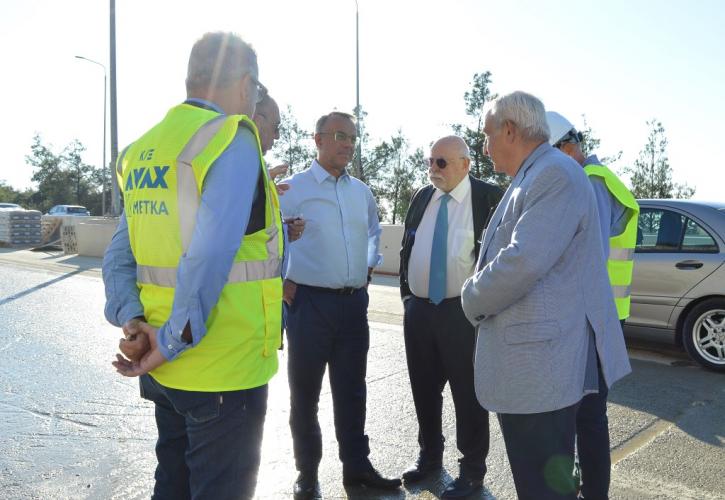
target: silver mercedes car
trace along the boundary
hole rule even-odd
[[[683,200],[639,200],[641,209],[638,227],[632,288],[631,314],[625,325],[625,335],[662,341],[663,337],[682,346],[694,360],[709,369],[725,372],[725,202],[712,203]]]

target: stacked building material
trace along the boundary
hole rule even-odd
[[[41,243],[41,212],[34,210],[0,210],[0,242],[10,245],[37,245]]]

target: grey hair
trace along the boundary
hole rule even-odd
[[[325,124],[330,118],[335,117],[340,117],[349,119],[353,124],[356,124],[356,119],[353,115],[346,113],[338,111],[334,111],[322,116],[317,120],[315,128],[315,132],[316,134],[321,132]]]
[[[238,35],[230,32],[210,32],[203,35],[194,45],[190,54],[186,82],[187,91],[210,88],[224,88],[241,79],[245,73],[258,72],[257,55],[253,48]]]
[[[550,130],[546,119],[545,108],[541,100],[534,96],[522,91],[516,91],[497,98],[485,106],[486,115],[492,117],[494,128],[499,129],[507,120],[515,125],[520,131],[524,139],[548,141],[550,136]]]

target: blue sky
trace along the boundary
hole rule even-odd
[[[449,124],[465,121],[463,97],[475,72],[492,71],[494,92],[526,90],[540,97],[548,109],[555,109],[580,126],[582,113],[602,141],[600,152],[605,156],[622,149],[623,159],[614,168],[632,163],[647,138],[646,120],[657,117],[666,128],[675,181],[697,187],[696,198],[723,200],[724,176],[718,163],[722,150],[721,130],[725,109],[725,2],[625,1],[594,2],[451,0],[445,3],[403,0],[360,0],[361,104],[369,114],[367,127],[375,139],[387,138],[401,128],[413,146],[425,146],[450,130]],[[355,103],[354,0],[235,2],[208,0],[204,2],[119,0],[117,6],[119,148],[157,122],[169,107],[183,100],[186,63],[191,44],[206,30],[234,30],[253,43],[259,54],[260,77],[283,107],[290,104],[302,125],[311,129],[318,116],[332,109],[351,110]],[[77,138],[88,147],[85,160],[99,166],[102,156],[103,70],[73,57],[78,54],[108,64],[108,1],[4,0],[0,28],[0,44],[4,69],[0,85],[6,116],[0,130],[6,157],[0,168],[0,178],[17,187],[29,186],[32,170],[24,164],[35,131],[58,148]]]

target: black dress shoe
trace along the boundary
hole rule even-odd
[[[374,468],[370,467],[369,469],[356,472],[343,472],[343,485],[348,487],[355,486],[363,486],[369,488],[387,490],[393,490],[399,488],[402,484],[400,479],[397,478],[393,479],[386,478],[380,475]]]
[[[294,500],[310,500],[322,497],[321,496],[319,484],[317,476],[317,471],[300,471],[300,472],[294,484],[293,491]]]
[[[419,458],[414,465],[403,472],[402,478],[405,483],[413,483],[421,481],[425,479],[432,474],[439,471],[442,467],[442,461],[438,460],[433,461],[421,459]]]
[[[471,479],[462,474],[449,484],[444,491],[441,496],[442,499],[449,498],[464,498],[472,494],[482,487],[483,481],[482,479]]]

